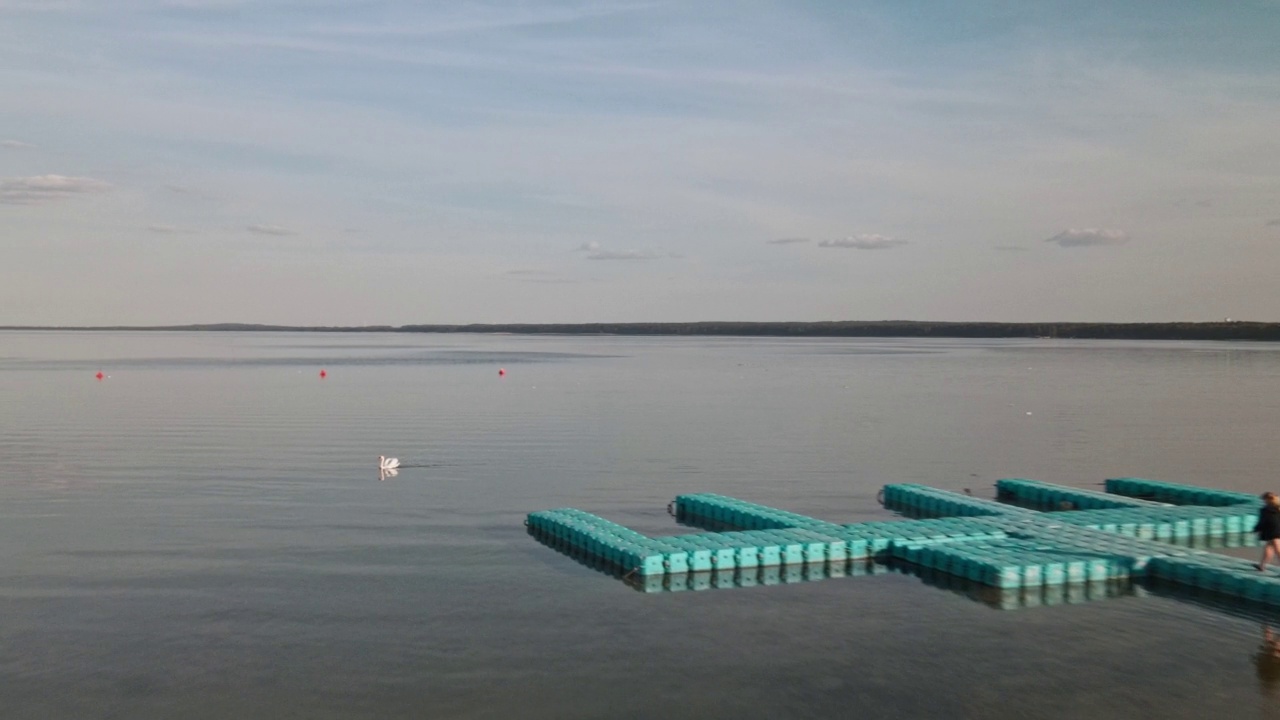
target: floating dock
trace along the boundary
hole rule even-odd
[[[529,513],[528,531],[547,545],[643,587],[669,590],[738,587],[874,573],[869,567],[888,562],[1021,597],[1072,597],[1071,586],[1107,588],[1104,597],[1117,596],[1116,585],[1152,579],[1280,608],[1280,569],[1259,572],[1251,562],[1200,548],[1254,544],[1250,536],[1260,503],[1252,495],[1136,478],[1107,480],[1104,493],[1025,479],[999,480],[996,501],[919,485],[896,484],[883,487],[884,507],[915,519],[839,524],[712,493],[680,495],[671,505],[678,522],[709,532],[651,537],[581,510],[567,508]]]

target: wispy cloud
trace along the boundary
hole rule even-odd
[[[0,180],[0,204],[33,205],[63,200],[79,195],[104,192],[111,189],[111,185],[99,180],[83,177],[52,175],[13,178]]]
[[[368,317],[371,322],[450,320],[429,298],[444,292],[476,317],[515,320],[827,317],[833,296],[864,317],[1144,319],[1204,312],[1203,300],[1174,291],[1206,273],[1232,279],[1212,313],[1261,315],[1280,301],[1280,289],[1253,255],[1219,252],[1204,236],[1245,248],[1268,236],[1280,246],[1280,206],[1263,186],[1280,160],[1280,148],[1263,140],[1280,115],[1280,74],[1269,60],[1274,43],[1253,4],[1181,4],[1168,13],[1169,32],[1152,34],[1141,12],[1061,13],[1050,3],[988,3],[982,7],[872,3],[844,13],[813,3],[764,2],[738,14],[714,4],[652,0],[479,0],[460,4],[391,0],[0,0],[0,68],[21,81],[0,89],[0,177],[72,172],[110,180],[117,188],[101,197],[7,185],[0,196],[0,237],[37,232],[63,245],[165,246],[163,259],[119,251],[77,269],[36,262],[40,246],[0,264],[0,315],[30,322],[101,318],[103,322],[227,316],[291,318],[302,324]],[[958,258],[992,283],[1025,283],[1037,262],[1098,256],[1133,285],[1074,286],[1013,304],[949,281]],[[234,297],[164,291],[173,303],[86,303],[113,284],[154,276],[146,264],[180,259],[191,267],[174,287],[223,287],[227,278],[280,278],[245,285]],[[374,278],[391,254],[406,274],[420,267],[431,280],[384,294],[332,280],[349,271]],[[1057,250],[1114,243],[1112,238],[1042,234],[1069,221],[1080,227],[1122,227],[1136,239],[1111,250]],[[1156,278],[1143,273],[1141,247],[1157,241],[1182,248]],[[277,252],[311,253],[308,272],[279,275]],[[552,297],[558,277],[583,284],[580,304]],[[847,266],[909,261],[911,273],[901,274]],[[225,239],[237,252],[206,255],[214,237]],[[54,299],[42,293],[53,280],[71,288]],[[633,303],[658,286],[654,303]],[[314,292],[336,302],[309,303]]]
[[[83,5],[82,0],[0,0],[0,10],[33,11],[60,12],[70,10],[80,9]]]
[[[152,224],[147,227],[148,231],[159,234],[194,234],[198,232],[194,229],[178,226],[166,224]]]
[[[161,3],[162,7],[185,10],[224,10],[235,9],[247,4],[246,0],[163,0]]]
[[[1173,203],[1175,207],[1183,208],[1193,206],[1203,208],[1211,208],[1214,204],[1212,199],[1195,199],[1197,200],[1181,199],[1183,200],[1178,200]]]
[[[859,234],[836,240],[825,240],[818,243],[819,247],[848,249],[867,250],[889,249],[907,244],[908,241],[877,234]]]
[[[514,269],[506,271],[505,275],[511,280],[530,283],[551,284],[572,284],[578,281],[563,277],[557,273],[548,270],[530,269]]]
[[[647,260],[656,259],[658,256],[652,253],[632,250],[626,250],[622,251],[602,251],[594,252],[586,257],[591,260]]]
[[[0,148],[16,150],[29,149],[35,149],[34,145],[20,141],[11,139],[9,140],[0,141]]]
[[[254,224],[246,227],[246,230],[252,233],[264,235],[279,236],[287,236],[296,234],[296,231],[282,226],[271,224]]]
[[[548,3],[547,7],[519,5],[503,7],[478,4],[460,4],[433,19],[430,24],[393,25],[381,24],[322,26],[315,29],[318,34],[326,35],[382,38],[427,38],[445,35],[478,33],[486,31],[534,28],[542,26],[569,25],[652,8],[655,3],[600,3],[555,7]],[[180,0],[187,3],[195,0]]]
[[[1109,229],[1088,228],[1084,229],[1068,229],[1050,238],[1046,238],[1045,242],[1055,243],[1064,248],[1073,247],[1104,246],[1123,244],[1129,240],[1128,236],[1123,230]]]

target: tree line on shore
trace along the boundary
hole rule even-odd
[[[853,337],[1017,338],[1280,341],[1280,323],[1228,321],[1207,322],[1121,323],[1060,322],[1022,323],[901,321],[750,322],[707,321],[703,322],[488,324],[429,324],[394,326],[294,326],[232,323],[155,326],[69,327],[63,326],[5,326],[5,330],[148,331],[181,331],[372,332],[683,336]]]

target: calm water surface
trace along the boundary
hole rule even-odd
[[[1280,718],[1280,664],[1261,652],[1263,616],[1147,592],[1094,602],[1002,611],[898,573],[703,592],[642,593],[534,542],[521,524],[528,511],[564,506],[579,507],[649,533],[678,533],[665,505],[679,492],[713,491],[841,522],[891,517],[874,500],[884,482],[914,482],[991,497],[994,480],[1017,475],[1088,488],[1108,477],[1134,475],[1241,490],[1280,489],[1280,347],[1248,344],[1026,341],[449,336],[385,334],[7,333],[0,340],[0,718],[778,718]],[[396,455],[407,465],[396,478],[378,480],[378,454]]]

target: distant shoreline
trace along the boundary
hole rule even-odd
[[[1280,341],[1280,323],[1231,321],[1207,322],[1125,323],[1056,322],[1030,323],[895,321],[763,322],[708,321],[673,323],[488,324],[375,326],[295,326],[233,323],[156,326],[0,326],[0,330],[19,331],[290,332],[356,332],[447,333],[546,335],[700,336],[773,337],[1015,338],[1155,340]]]

